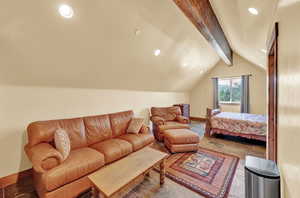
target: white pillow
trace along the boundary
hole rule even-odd
[[[64,160],[69,156],[71,148],[70,139],[68,133],[63,129],[57,129],[54,135],[54,141],[56,148],[62,155]]]
[[[132,118],[130,122],[129,126],[127,130],[127,134],[128,133],[138,134],[143,125],[144,119],[142,118]]]

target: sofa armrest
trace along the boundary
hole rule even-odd
[[[143,134],[147,134],[150,133],[150,129],[147,125],[143,124],[139,132],[139,133]]]
[[[183,124],[188,124],[189,123],[189,119],[188,118],[181,115],[177,115],[176,118],[177,121]]]
[[[47,143],[42,143],[31,147],[28,145],[25,146],[25,150],[27,155],[31,161],[33,165],[33,169],[37,172],[39,173],[43,173],[47,171],[45,168],[45,166],[44,162],[45,162],[50,159],[55,159],[58,161],[58,165],[62,163],[63,159],[63,158],[60,152],[55,149],[54,147]]]
[[[157,116],[151,116],[151,118],[150,118],[153,123],[157,125],[164,125],[165,124],[165,120],[161,117]]]

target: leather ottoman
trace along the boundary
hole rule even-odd
[[[182,152],[186,152],[197,151],[198,149],[198,144],[200,140],[199,136],[195,133],[188,129],[170,129],[164,131],[164,143],[171,153]]]

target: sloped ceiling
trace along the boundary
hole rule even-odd
[[[64,1],[58,0],[44,1],[28,0],[24,1],[16,0],[2,1],[0,9],[0,84],[64,87],[111,89],[150,90],[161,91],[183,91],[191,89],[202,75],[219,61],[219,57],[189,21],[171,0],[88,0]],[[70,19],[62,18],[58,12],[58,7],[63,3],[73,6],[74,17]],[[154,50],[161,49],[161,56],[154,56]]]
[[[0,9],[0,84],[64,87],[141,90],[158,91],[186,91],[191,89],[220,59],[208,43],[171,0],[79,0],[75,1],[67,0],[38,1],[32,0],[21,1],[16,0],[2,1]],[[266,68],[266,54],[260,50],[266,48],[266,40],[277,0],[253,0],[249,1],[237,0],[209,0],[232,47],[236,53],[262,68]],[[61,4],[68,4],[74,8],[74,17],[68,20],[59,15],[58,9]],[[248,12],[248,7],[254,7],[258,9],[260,15],[254,16]],[[158,56],[154,56],[154,51],[159,48],[162,53]]]
[[[276,10],[277,0],[210,0],[213,8],[226,35],[226,36],[235,52],[249,61],[265,69],[266,67],[267,59],[266,53],[261,50],[266,48],[267,39],[271,24],[273,21],[274,14]],[[248,8],[252,8],[250,7],[258,9],[259,15],[253,15],[248,12]]]

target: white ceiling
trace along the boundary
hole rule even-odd
[[[204,72],[210,69],[219,59],[214,51],[171,0],[91,0],[63,1],[74,8],[74,17],[70,19],[61,18],[57,10],[62,0],[41,1],[29,0],[23,1],[13,0],[2,2],[0,12],[0,83],[7,84],[90,88],[113,89],[149,90],[162,91],[185,91],[194,86]],[[161,55],[157,57],[153,55],[154,49],[161,49]],[[141,31],[139,35],[135,35],[136,28]]]
[[[21,1],[17,0],[6,0],[0,8],[0,84],[87,88],[112,89],[148,90],[161,91],[185,91],[191,89],[199,80],[203,74],[214,66],[219,60],[218,56],[202,36],[171,0],[79,0],[75,1],[67,0],[36,1],[32,0]],[[272,11],[272,0],[257,1],[230,0],[211,0],[212,5],[228,38],[235,52],[254,63],[263,67],[265,66],[265,55],[259,50],[265,47],[265,43],[268,26],[268,16]],[[58,8],[63,2],[74,8],[74,18],[66,19],[59,15]],[[257,16],[250,15],[247,10],[250,6],[258,8],[261,13]],[[154,49],[161,49],[161,56],[153,56]],[[139,35],[135,34],[136,30],[140,31]]]
[[[266,68],[267,57],[265,53],[260,50],[266,49],[267,38],[269,33],[271,23],[272,23],[277,4],[277,0],[210,0],[211,4],[228,39],[234,51],[238,54],[254,64],[263,68]],[[252,7],[257,9],[259,13],[258,15],[252,15],[247,9]]]

